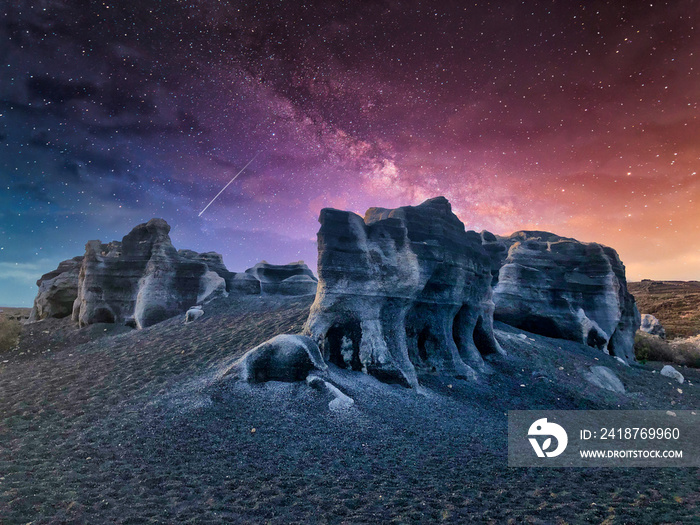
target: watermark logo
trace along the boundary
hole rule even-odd
[[[528,431],[529,440],[538,457],[556,457],[563,453],[567,446],[568,442],[568,437],[566,432],[563,427],[555,423],[548,422],[546,418],[542,418],[535,421],[530,427]],[[556,439],[557,444],[555,450],[549,450],[552,446],[552,437]],[[541,438],[546,437],[540,446],[537,437]]]

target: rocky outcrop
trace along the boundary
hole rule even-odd
[[[296,262],[284,265],[275,265],[262,261],[246,271],[246,274],[253,277],[259,281],[260,285],[260,292],[264,294],[287,295],[312,295],[316,293],[317,285],[318,282],[313,273],[303,261]]]
[[[224,279],[209,269],[206,263],[194,257],[180,255],[172,245],[169,236],[170,227],[163,219],[153,219],[147,223],[135,227],[122,241],[103,244],[99,241],[88,241],[79,277],[78,295],[74,305],[72,316],[81,326],[101,322],[126,324],[141,328],[149,326],[185,311],[189,305],[203,302],[226,293]]]
[[[483,354],[503,351],[494,338],[492,327],[493,303],[491,297],[491,260],[483,248],[480,235],[474,232],[467,232],[444,197],[437,197],[417,206],[394,209],[370,208],[364,218],[353,213],[331,209],[321,210],[318,238],[318,290],[305,330],[319,345],[326,359],[342,367],[360,370],[388,381],[395,381],[414,387],[418,385],[417,370],[441,370],[463,377],[475,377],[474,369],[484,369]]]
[[[495,285],[494,289],[495,319],[525,330],[547,336],[577,341],[630,361],[634,360],[633,341],[640,319],[633,296],[627,290],[624,266],[615,250],[595,243],[585,243],[546,232],[522,231],[505,238],[482,232],[484,247],[491,257]]]
[[[250,350],[240,359],[229,367],[224,374],[225,377],[256,383],[271,381],[279,381],[292,382],[305,380],[311,370],[326,370],[327,366],[322,357],[318,347],[314,341],[308,337],[297,335],[279,335]]]
[[[230,295],[257,295],[261,294],[306,295],[315,293],[317,281],[310,269],[302,262],[285,265],[272,265],[263,261],[245,272],[235,273],[227,269],[220,254],[213,252],[198,253],[191,250],[175,250],[169,236],[170,227],[163,219],[153,219],[148,222],[137,226],[120,241],[115,241],[105,244],[98,240],[87,242],[85,255],[61,263],[57,269],[41,277],[37,283],[39,288],[30,320],[35,321],[48,317],[64,317],[69,315],[82,326],[97,323],[117,323],[142,328],[182,313],[192,304],[201,304]]]
[[[641,324],[639,330],[648,334],[657,336],[663,339],[667,338],[665,329],[659,320],[654,316],[650,314],[643,314],[641,317]]]
[[[73,305],[78,293],[78,279],[83,257],[79,256],[74,258],[61,262],[55,270],[43,275],[36,283],[39,288],[29,319],[32,322],[51,317],[60,318],[71,316]]]

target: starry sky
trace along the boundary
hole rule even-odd
[[[263,259],[279,264],[303,259],[315,270],[317,219],[321,207],[334,207],[364,213],[366,207],[417,204],[432,196],[445,195],[467,228],[505,234],[522,229],[539,229],[615,247],[626,265],[629,279],[700,279],[700,1],[675,1],[354,1],[78,0],[7,0],[0,9],[0,305],[31,305],[38,276],[55,268],[60,260],[83,254],[87,239],[118,240],[136,225],[156,216],[168,220],[175,247],[221,252],[230,271],[242,271]],[[200,217],[201,210],[255,154],[255,160]]]

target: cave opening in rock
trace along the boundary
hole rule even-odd
[[[610,338],[607,345],[607,348],[609,355],[613,356],[617,356],[615,342],[614,342],[619,332],[617,328]]]
[[[586,343],[590,347],[601,349],[605,348],[608,341],[605,338],[599,331],[594,328],[588,332]]]
[[[557,325],[554,320],[546,317],[535,315],[527,315],[518,325],[518,327],[526,331],[552,338],[566,339]]]
[[[484,325],[483,317],[480,314],[477,319],[473,334],[474,343],[482,356],[484,356],[499,352],[495,345],[495,341]]]
[[[349,368],[355,371],[361,371],[363,367],[359,355],[359,349],[362,336],[362,332],[360,322],[355,319],[351,319],[343,323],[336,323],[326,332],[326,358],[332,363],[342,368]]]
[[[428,357],[428,352],[426,346],[426,344],[430,337],[430,333],[428,327],[424,327],[419,333],[417,338],[418,356],[422,361],[427,361]]]
[[[110,309],[106,308],[99,308],[95,310],[91,323],[115,323],[115,318],[114,314]]]

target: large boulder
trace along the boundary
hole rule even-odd
[[[30,314],[29,321],[38,321],[49,317],[60,318],[66,317],[71,315],[74,302],[78,293],[78,279],[83,257],[79,256],[60,263],[55,270],[43,275],[36,283],[39,289]]]
[[[479,234],[465,231],[464,226],[452,212],[449,202],[442,196],[419,205],[394,209],[370,208],[364,218],[350,212],[323,208],[320,216],[318,273],[319,277],[318,292],[304,331],[318,342],[325,358],[340,366],[363,371],[384,380],[398,382],[414,387],[418,385],[417,370],[439,370],[463,377],[475,377],[474,369],[483,369],[482,353],[503,352],[493,336],[493,303],[491,299],[491,261],[484,249]]]
[[[522,231],[505,238],[482,232],[482,237],[486,251],[490,254],[495,284],[493,295],[495,306],[495,319],[531,332],[547,336],[575,341],[597,348],[628,361],[634,361],[634,335],[641,321],[633,296],[628,292],[624,266],[614,249],[594,243],[585,243],[546,232]]]
[[[82,326],[102,322],[129,324],[138,328],[146,327],[186,311],[189,305],[206,302],[212,298],[226,295],[226,285],[221,273],[227,273],[219,257],[187,251],[178,253],[173,246],[169,237],[170,226],[163,219],[153,219],[147,223],[138,225],[120,242],[114,241],[105,245],[98,241],[88,241],[82,262],[77,285],[78,292],[73,306],[72,317]],[[213,270],[208,266],[207,261],[213,261]]]
[[[260,289],[262,294],[287,295],[315,295],[318,281],[313,273],[303,261],[300,261],[283,265],[276,265],[263,261],[245,271],[247,275],[254,277],[260,282]]]
[[[667,338],[665,329],[659,320],[654,316],[650,314],[643,314],[641,317],[641,324],[639,330],[648,334],[657,336],[663,339]]]
[[[284,335],[277,336],[248,351],[243,357],[231,365],[224,376],[254,383],[273,381],[282,381],[287,382],[304,381],[312,370],[326,370],[327,366],[323,359],[316,343],[308,337],[300,335]]]

